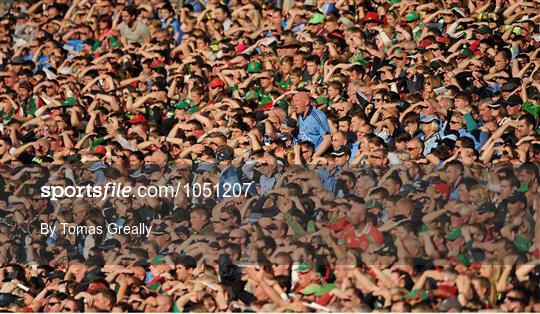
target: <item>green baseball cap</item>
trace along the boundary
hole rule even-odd
[[[372,199],[368,200],[365,203],[366,208],[376,208],[380,210],[382,210],[383,206],[381,203],[376,200]]]
[[[71,107],[75,105],[76,103],[76,99],[73,97],[67,97],[63,104],[62,103],[61,107]]]
[[[175,108],[179,110],[186,110],[186,113],[190,115],[200,111],[200,108],[196,107],[194,103],[191,100],[187,99],[186,99],[181,101],[175,105]]]
[[[247,67],[246,71],[250,73],[256,73],[261,72],[261,63],[256,61],[249,63]]]
[[[456,255],[455,258],[458,262],[468,267],[469,267],[474,260],[473,260],[471,256],[470,256],[466,254],[460,253]]]
[[[311,284],[306,287],[299,292],[305,295],[311,295],[313,294],[318,297],[323,295],[329,292],[335,288],[336,288],[336,284],[317,285],[319,284]]]
[[[389,0],[388,3],[392,5],[395,4],[401,3],[401,0]]]
[[[405,22],[410,22],[418,20],[420,17],[419,13],[415,11],[414,11],[407,13],[405,20],[407,21]]]
[[[310,24],[316,25],[314,24],[320,24],[324,22],[324,15],[320,13],[314,13],[309,21],[309,25]]]
[[[310,262],[306,262],[306,263],[299,265],[296,270],[300,272],[306,272],[310,270],[311,270],[311,266]]]
[[[453,241],[460,237],[462,235],[461,228],[457,228],[448,233],[447,234],[446,236],[448,240]]]
[[[156,255],[151,261],[151,265],[164,265],[165,263],[165,256],[161,255]]]
[[[190,100],[186,99],[181,101],[175,105],[175,108],[181,110],[185,110],[190,108],[194,105]]]
[[[467,48],[465,48],[461,50],[459,54],[460,56],[467,57],[472,56],[474,53],[471,49]]]

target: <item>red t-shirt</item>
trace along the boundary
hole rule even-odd
[[[340,238],[345,240],[348,248],[358,248],[364,251],[374,251],[380,248],[384,245],[384,238],[382,234],[376,227],[371,224],[367,224],[363,230],[357,230],[351,225],[347,226],[343,231],[340,236]]]

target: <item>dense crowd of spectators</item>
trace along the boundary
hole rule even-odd
[[[0,21],[0,289],[0,310],[23,312],[249,312],[478,311],[488,309],[505,312],[540,311],[540,195],[539,191],[540,131],[540,60],[539,1],[510,0],[307,0],[303,1],[231,0],[19,0]],[[104,186],[110,183],[132,186],[181,186],[174,196],[46,198],[39,194],[44,186]],[[81,228],[79,233],[61,232],[63,224]],[[194,193],[196,187],[210,187],[204,195]],[[111,224],[130,232],[109,232]]]

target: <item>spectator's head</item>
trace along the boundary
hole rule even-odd
[[[519,285],[518,287],[513,288],[507,292],[502,305],[501,306],[501,310],[509,312],[520,312],[525,311],[526,306],[529,304],[530,295],[528,291]]]
[[[132,25],[137,19],[138,11],[136,7],[134,6],[127,6],[124,11],[121,12],[122,21],[128,25]]]
[[[527,114],[520,117],[518,122],[518,126],[516,130],[516,135],[518,138],[522,138],[533,135],[535,132],[537,121],[531,114]]]
[[[116,303],[116,293],[111,289],[99,289],[93,292],[94,301],[92,305],[97,311],[110,311],[115,303]]]
[[[310,102],[311,102],[309,94],[306,92],[300,91],[302,92],[297,92],[293,97],[292,103],[293,109],[298,114],[303,115],[308,111],[311,106]]]
[[[190,221],[192,229],[196,232],[200,232],[209,222],[210,218],[210,215],[208,211],[204,208],[200,207],[195,207],[191,212],[190,217]]]

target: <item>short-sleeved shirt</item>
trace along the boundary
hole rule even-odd
[[[128,43],[138,43],[142,45],[150,36],[148,26],[144,23],[140,21],[136,21],[133,28],[129,27],[126,23],[122,22],[119,26],[119,31],[120,29],[121,36],[125,37]]]
[[[364,251],[372,252],[376,250],[384,245],[384,238],[380,231],[376,227],[371,224],[367,224],[363,230],[357,230],[352,226],[350,225],[341,233],[340,238],[346,241],[347,247],[352,249],[354,248],[358,248]]]
[[[306,116],[304,117],[300,115],[298,119],[299,130],[298,137],[298,141],[309,141],[315,145],[315,150],[317,150],[322,142],[324,135],[329,134],[330,130],[328,124],[326,115],[321,111],[315,108],[310,108]]]

